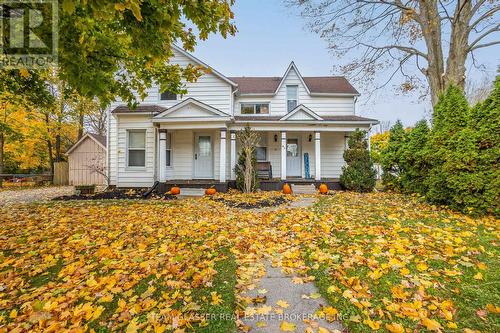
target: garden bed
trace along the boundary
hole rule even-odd
[[[92,194],[82,194],[66,195],[53,198],[52,200],[59,201],[82,200],[106,200],[129,199],[139,199],[144,200],[148,199],[157,200],[173,200],[177,198],[173,195],[169,194],[159,194],[154,192],[147,196],[143,196],[147,189],[131,189],[127,190],[115,189],[110,191],[99,192]]]
[[[247,193],[242,193],[235,191],[231,191],[225,194],[219,194],[213,197],[212,200],[223,203],[228,206],[233,208],[250,209],[255,209],[269,207],[279,206],[286,203],[290,202],[291,198],[288,196],[286,196],[279,192],[269,192]]]

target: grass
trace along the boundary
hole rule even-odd
[[[407,328],[426,330],[419,317],[413,319],[407,316],[394,316],[395,312],[387,311],[389,302],[401,305],[405,302],[393,299],[392,287],[402,285],[408,287],[402,289],[409,294],[406,303],[416,304],[417,309],[424,311],[447,331],[457,325],[457,329],[471,329],[483,332],[495,332],[500,330],[500,314],[486,310],[488,304],[498,306],[500,302],[500,273],[498,241],[498,222],[488,217],[478,221],[451,213],[405,210],[397,217],[388,218],[385,211],[366,203],[354,202],[337,202],[335,198],[322,198],[315,208],[316,215],[332,214],[343,218],[336,221],[330,240],[319,244],[320,251],[340,258],[340,263],[328,262],[317,265],[313,251],[305,250],[306,262],[310,268],[309,274],[315,276],[315,282],[322,296],[341,313],[345,325],[354,332],[369,332],[373,330],[364,321],[369,310],[374,321],[378,320],[382,329],[388,324],[396,322]],[[410,272],[403,277],[397,269],[388,269],[377,279],[370,278],[369,274],[376,267],[388,262],[385,258],[386,251],[377,255],[377,247],[390,252],[402,244],[413,251],[399,256],[396,251],[393,257],[410,260],[405,266]],[[358,278],[362,288],[369,291],[371,297],[365,298],[371,303],[369,307],[358,307],[341,294],[346,290],[351,290],[346,283],[347,278]],[[450,317],[440,310],[441,302],[451,302]],[[447,256],[444,247],[455,242],[459,245],[452,246],[458,252]],[[430,283],[419,292],[413,284],[421,281]],[[417,268],[416,261],[425,261],[429,268],[423,271]],[[349,256],[349,250],[358,250],[358,263]],[[365,213],[354,216],[354,212],[344,216],[345,211],[362,209]],[[339,278],[334,272],[338,269],[344,269],[345,275]],[[459,276],[448,276],[446,270],[459,271]],[[403,227],[399,233],[392,230],[397,222]],[[379,311],[384,311],[384,317],[378,317]],[[438,310],[433,308],[432,304],[437,304]],[[345,269],[347,265],[352,265],[351,269]],[[375,265],[371,260],[379,261]],[[414,303],[421,298],[421,303]]]
[[[221,252],[222,259],[216,262],[215,269],[217,273],[213,281],[213,286],[209,288],[198,289],[193,296],[196,301],[202,304],[201,313],[209,316],[208,325],[203,327],[198,327],[194,330],[197,332],[209,333],[216,332],[226,332],[228,333],[236,331],[236,325],[234,316],[236,308],[236,297],[235,293],[236,283],[236,273],[237,265],[234,257],[226,247]],[[210,302],[212,291],[221,296],[222,301],[220,305],[215,305]]]

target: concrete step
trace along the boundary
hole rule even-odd
[[[317,191],[314,185],[314,184],[303,185],[295,184],[291,184],[292,190],[294,194],[315,194]]]
[[[181,186],[180,191],[180,196],[189,197],[199,197],[204,195],[205,193],[205,189],[201,188],[182,188]]]

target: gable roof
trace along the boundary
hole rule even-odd
[[[295,115],[299,113],[299,112],[303,112],[311,117],[312,119],[317,120],[323,120],[321,117],[308,108],[306,107],[302,104],[300,104],[295,108],[284,116],[279,119],[282,120],[293,120],[295,119],[290,119]]]
[[[88,138],[94,141],[100,146],[104,149],[106,150],[106,146],[107,146],[106,142],[106,138],[105,136],[91,133],[87,133],[81,137],[74,145],[70,147],[66,153],[67,154],[69,154],[81,144]]]
[[[337,76],[325,76],[323,77],[302,77],[311,94],[334,94],[359,95],[359,93],[348,81],[345,77]],[[250,94],[274,95],[278,88],[282,80],[282,77],[231,77],[230,79],[238,84],[238,92],[243,95]]]
[[[193,104],[215,115],[216,116],[221,116],[228,117],[229,115],[209,105],[202,102],[191,97],[190,97],[163,111],[155,115],[154,118],[161,118],[178,110],[190,104]]]
[[[238,83],[236,83],[229,78],[225,76],[221,73],[217,71],[210,66],[194,56],[182,48],[174,44],[172,44],[173,49],[174,49],[185,56],[189,58],[189,59],[210,70],[210,72],[220,78],[234,87],[236,87]]]
[[[111,111],[111,113],[116,114],[120,114],[141,113],[149,113],[154,114],[162,112],[166,110],[166,108],[158,105],[150,104],[140,104],[135,108],[131,109],[126,105],[120,105]]]
[[[283,84],[288,75],[292,69],[295,71],[301,82],[305,88],[308,94],[310,94],[310,91],[308,87],[305,83],[302,76],[298,70],[297,66],[295,65],[293,61],[292,61],[285,72],[285,73],[281,79],[279,84],[278,85],[278,86],[274,92],[275,95]]]

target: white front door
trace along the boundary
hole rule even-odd
[[[288,138],[287,141],[286,150],[287,158],[286,162],[287,176],[294,177],[301,177],[301,158],[299,140],[298,138]]]
[[[195,135],[195,143],[194,166],[194,178],[213,178],[213,153],[212,136],[209,134],[205,134],[199,133]]]

